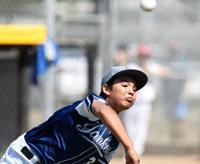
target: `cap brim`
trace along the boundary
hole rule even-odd
[[[108,80],[111,81],[112,81],[119,77],[124,76],[128,76],[134,79],[134,80],[136,84],[137,90],[142,89],[140,88],[144,87],[148,80],[148,78],[146,74],[141,71],[132,69],[126,69],[128,70],[124,70],[119,72],[114,75],[113,75],[111,79]]]

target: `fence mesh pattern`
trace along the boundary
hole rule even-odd
[[[137,49],[141,44],[146,45],[151,49],[151,59],[154,64],[162,65],[166,68],[171,70],[171,73],[166,76],[156,74],[151,74],[150,79],[156,83],[157,87],[157,92],[152,111],[146,151],[157,152],[182,152],[188,150],[195,150],[199,149],[199,127],[197,126],[200,118],[198,96],[199,88],[197,84],[200,79],[198,75],[200,64],[198,37],[194,36],[198,33],[200,15],[193,9],[200,2],[194,1],[190,3],[182,1],[176,1],[158,2],[158,6],[154,12],[146,13],[139,8],[139,4],[137,5],[127,0],[126,3],[122,2],[118,4],[117,1],[114,11],[116,16],[113,20],[113,35],[112,42],[116,50],[121,46],[125,47],[129,54],[129,62],[133,62],[137,60]],[[112,56],[116,59],[116,54]],[[151,68],[150,72],[155,68]],[[157,67],[158,72],[159,67]]]

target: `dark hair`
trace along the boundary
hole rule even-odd
[[[101,97],[106,98],[106,96],[104,92],[102,91],[104,90],[101,90],[100,95]]]
[[[114,80],[115,79],[112,79],[110,80],[106,83],[109,88],[113,88],[112,87]],[[104,93],[102,89],[101,88],[100,96],[104,98],[106,98],[107,97],[105,93]]]

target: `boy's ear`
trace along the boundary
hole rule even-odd
[[[106,84],[105,83],[102,87],[102,89],[103,93],[107,96],[110,95],[110,89],[108,85]]]

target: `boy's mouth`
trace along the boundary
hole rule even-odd
[[[129,97],[125,99],[130,103],[134,102],[133,101],[133,98],[132,97]]]

